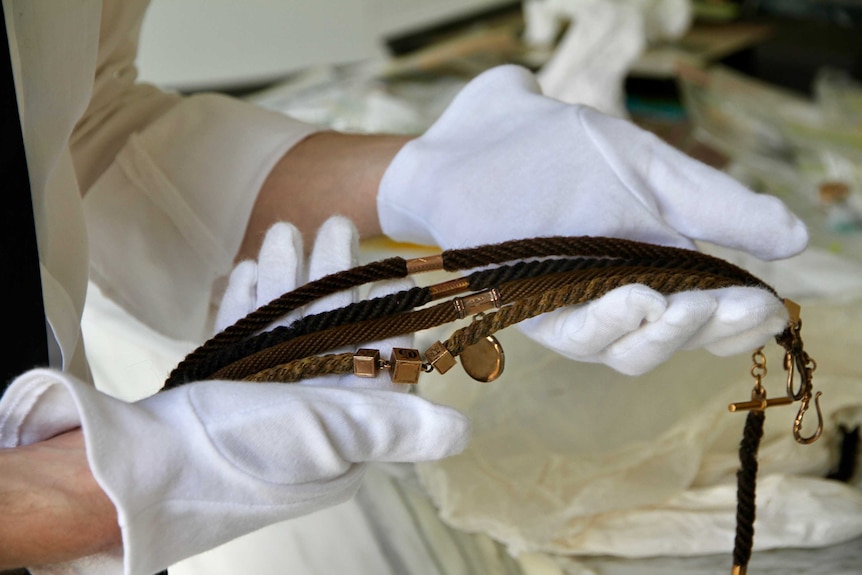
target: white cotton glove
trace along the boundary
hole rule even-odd
[[[83,428],[89,463],[95,477],[116,506],[123,537],[124,575],[151,575],[176,562],[266,526],[331,506],[350,498],[358,488],[367,462],[410,462],[435,460],[463,450],[469,431],[468,420],[456,410],[430,403],[414,394],[393,392],[390,384],[372,379],[322,377],[307,385],[209,381],[186,384],[132,404],[112,398],[65,374],[50,370],[34,370],[18,378],[4,397],[0,430],[7,448],[50,437],[60,429]],[[224,297],[231,312],[221,310],[220,319],[231,324],[258,303],[270,300],[269,287],[279,294],[296,286],[303,250],[293,227],[279,225],[266,237],[252,282],[238,280],[244,273],[235,274]],[[324,274],[350,264],[356,237],[351,224],[341,219],[325,223],[311,259],[310,274]],[[54,573],[77,573],[80,561]],[[268,266],[287,264],[284,276]],[[327,303],[341,305],[342,293]],[[403,339],[392,340],[388,345],[410,343]]]
[[[806,226],[776,197],[751,192],[731,177],[689,157],[627,121],[604,115],[588,107],[566,104],[542,95],[532,73],[518,66],[507,65],[486,71],[466,86],[425,134],[407,144],[392,162],[382,180],[378,196],[378,213],[383,231],[392,238],[449,249],[538,236],[571,235],[607,236],[693,249],[697,239],[748,252],[763,260],[792,256],[807,245]],[[643,286],[625,286],[591,304],[572,307],[519,324],[525,333],[552,349],[578,360],[604,363],[626,374],[641,374],[653,368],[681,348],[703,347],[723,356],[752,349],[780,330],[787,318],[782,302],[764,290],[740,288],[686,292],[667,297]]]
[[[187,384],[132,404],[112,398],[62,372],[36,369],[18,378],[11,389],[15,397],[24,396],[33,405],[33,415],[24,417],[21,435],[38,436],[40,427],[52,428],[52,420],[40,420],[39,415],[56,409],[40,405],[43,400],[75,405],[84,433],[89,464],[97,480],[116,506],[122,531],[124,575],[151,575],[174,563],[271,524],[328,507],[350,498],[359,486],[366,462],[383,461],[413,462],[438,459],[456,453],[464,447],[468,424],[457,411],[427,402],[416,395],[379,390],[213,381]]]

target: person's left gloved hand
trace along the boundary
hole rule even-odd
[[[415,394],[396,392],[386,378],[322,377],[296,385],[226,381],[190,382],[131,404],[115,399],[65,373],[40,368],[19,376],[1,400],[0,439],[1,447],[18,447],[79,426],[83,429],[89,465],[94,477],[116,507],[123,538],[123,550],[53,568],[45,573],[117,573],[116,562],[122,562],[125,575],[150,575],[174,563],[271,524],[333,506],[354,495],[370,462],[415,462],[443,458],[463,450],[469,433],[469,422],[459,411],[429,402]],[[253,281],[241,281],[242,269],[231,283],[221,320],[230,323],[267,298],[268,285],[281,294],[304,280],[294,272],[301,268],[302,250],[291,227],[278,226],[265,240],[264,259],[257,263]],[[355,234],[351,223],[339,218],[325,223],[312,259],[312,273],[327,273],[351,265]],[[410,346],[410,336],[379,344]],[[339,305],[342,301],[319,302],[323,305]],[[286,261],[297,262],[282,269]]]

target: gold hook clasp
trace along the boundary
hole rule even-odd
[[[800,408],[795,418],[793,426],[793,435],[797,442],[801,444],[810,444],[816,441],[822,433],[823,427],[823,417],[819,400],[822,392],[818,391],[814,397],[815,406],[818,419],[817,427],[814,433],[807,437],[802,436],[801,432],[804,416],[810,406],[810,394],[802,398]]]
[[[806,395],[810,397],[812,386],[812,376],[813,372],[816,368],[816,363],[802,348],[802,343],[796,331],[794,337],[793,347],[785,353],[784,362],[784,367],[787,372],[787,378],[786,387],[787,395],[796,401],[802,400]],[[794,380],[797,372],[799,376],[799,385],[798,389],[794,389]]]
[[[804,351],[801,333],[800,305],[785,298],[784,302],[788,310],[790,318],[789,327],[789,341],[784,342],[785,351],[784,366],[788,374],[786,387],[788,398],[801,402],[800,407],[793,424],[793,435],[796,441],[801,444],[811,444],[819,438],[823,430],[823,417],[819,399],[822,393],[818,391],[813,397],[818,418],[817,427],[812,435],[806,437],[801,434],[804,416],[810,407],[813,389],[813,374],[818,364]],[[794,390],[794,379],[797,371],[799,375],[799,388]]]

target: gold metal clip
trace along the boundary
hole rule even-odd
[[[793,399],[789,397],[782,397],[767,399],[766,391],[762,384],[763,378],[767,375],[766,358],[761,347],[756,350],[752,355],[752,365],[750,372],[755,381],[751,394],[751,401],[736,402],[729,404],[728,410],[732,412],[747,411],[761,411],[773,406],[788,405],[793,403]]]
[[[499,308],[501,304],[501,295],[498,289],[493,288],[465,296],[453,298],[452,302],[456,310],[458,317],[462,319],[475,314],[494,308]]]
[[[737,402],[729,404],[728,408],[730,412],[760,410],[764,410],[769,407],[792,404],[793,400],[788,397],[781,397],[768,399],[765,397],[760,398],[754,397],[754,393],[751,401]]]
[[[795,302],[785,298],[783,302],[788,311],[790,340],[785,344],[784,368],[787,372],[787,382],[786,387],[787,395],[797,401],[802,399],[808,392],[810,396],[812,373],[816,367],[816,363],[812,360],[804,350],[801,334],[802,323],[800,315],[801,307]],[[794,388],[794,380],[797,372],[800,380],[798,390]]]

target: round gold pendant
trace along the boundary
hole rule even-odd
[[[504,349],[495,337],[489,335],[461,352],[459,357],[462,367],[469,376],[480,382],[492,382],[502,374],[505,363]]]

